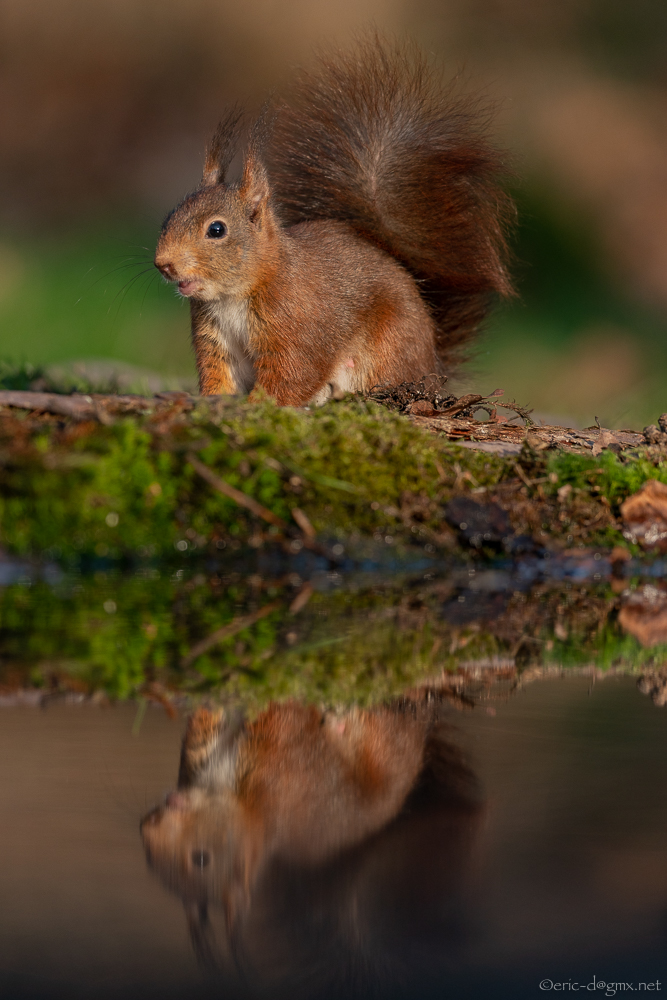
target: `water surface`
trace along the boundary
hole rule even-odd
[[[6,997],[478,997],[538,997],[541,982],[580,984],[643,983],[667,980],[667,715],[660,705],[662,592],[660,579],[614,582],[591,557],[590,572],[546,576],[514,566],[351,568],[256,563],[249,567],[147,568],[127,575],[108,568],[88,575],[10,579],[1,594],[3,651],[0,768],[4,807],[0,835],[0,991]],[[176,786],[181,740],[188,710],[203,697],[255,719],[271,700],[291,699],[337,711],[404,703],[406,696],[434,706],[448,752],[439,785],[415,791],[397,817],[368,837],[317,862],[270,858],[249,891],[247,908],[231,925],[212,883],[200,883],[206,902],[206,932],[197,939],[192,892],[147,859],[139,823]],[[239,622],[198,656],[196,644]],[[115,701],[114,692],[134,695],[130,702]]]

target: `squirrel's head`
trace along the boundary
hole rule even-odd
[[[271,209],[269,180],[258,153],[258,143],[252,140],[244,164],[241,180],[236,184],[227,184],[225,178],[232,157],[239,124],[239,115],[233,112],[219,127],[207,151],[202,181],[199,188],[170,213],[163,224],[153,262],[167,280],[176,283],[180,295],[208,302],[222,296],[247,296],[265,270],[276,223]]]
[[[150,811],[142,820],[140,829],[148,864],[170,888],[181,896],[187,908],[216,904],[224,908],[229,929],[246,911],[265,847],[265,824],[259,811],[251,807],[235,789],[237,770],[237,747],[243,740],[243,721],[240,715],[226,715],[223,711],[200,708],[189,718],[182,746],[178,788],[167,795],[162,805]]]
[[[141,834],[148,864],[167,886],[181,896],[185,903],[216,904],[223,907],[230,927],[246,911],[262,858],[265,836],[264,827],[259,817],[244,805],[230,789],[215,789],[185,788],[168,794],[164,804],[148,813],[141,822]]]

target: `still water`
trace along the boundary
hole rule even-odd
[[[276,574],[258,556],[251,567],[205,567],[124,575],[106,571],[71,578],[31,579],[27,570],[2,591],[3,706],[0,710],[0,899],[0,996],[9,998],[92,997],[538,997],[548,993],[661,992],[667,988],[667,718],[660,693],[663,601],[660,581],[612,581],[594,563],[588,580],[579,568],[522,577],[518,567],[409,568],[402,573],[367,566],[361,574],[282,565]],[[216,731],[216,764],[188,775],[181,764],[181,744],[192,705],[224,703],[227,715],[206,717]],[[193,759],[204,752],[212,733],[203,726],[189,736]],[[119,677],[141,700],[107,700]],[[228,766],[243,776],[231,791]],[[270,702],[284,706],[265,723]],[[284,738],[289,710],[295,737]],[[251,781],[262,768],[262,795]]]

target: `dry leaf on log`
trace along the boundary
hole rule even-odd
[[[619,438],[615,432],[605,429],[601,429],[597,438],[593,445],[592,450],[593,456],[597,456],[605,449],[609,448],[613,450],[621,451],[623,446],[623,441]]]
[[[639,491],[631,496],[622,504],[620,511],[624,526],[623,531],[625,538],[648,549],[657,549],[667,552],[667,485],[655,480],[648,480]]]

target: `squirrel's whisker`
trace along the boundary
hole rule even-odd
[[[145,269],[132,277],[118,291],[110,303],[107,313],[109,315],[117,299],[121,296],[120,302],[118,304],[118,308],[115,315],[118,316],[120,307],[132,285],[143,276],[151,272],[153,268],[145,268]]]
[[[151,254],[152,252],[151,248],[128,241],[118,237],[111,236],[109,238],[117,242],[123,243],[127,246],[132,247],[143,250]]]
[[[142,261],[133,261],[118,265],[106,271],[93,281],[88,287],[91,289],[114,273],[132,268],[138,267],[152,263],[146,260]],[[94,268],[90,268],[86,274],[89,275]]]
[[[143,309],[146,299],[148,293],[152,287],[160,287],[158,286],[154,286],[153,282],[158,276],[156,272],[150,275],[145,283],[145,287],[141,305],[141,309]]]

